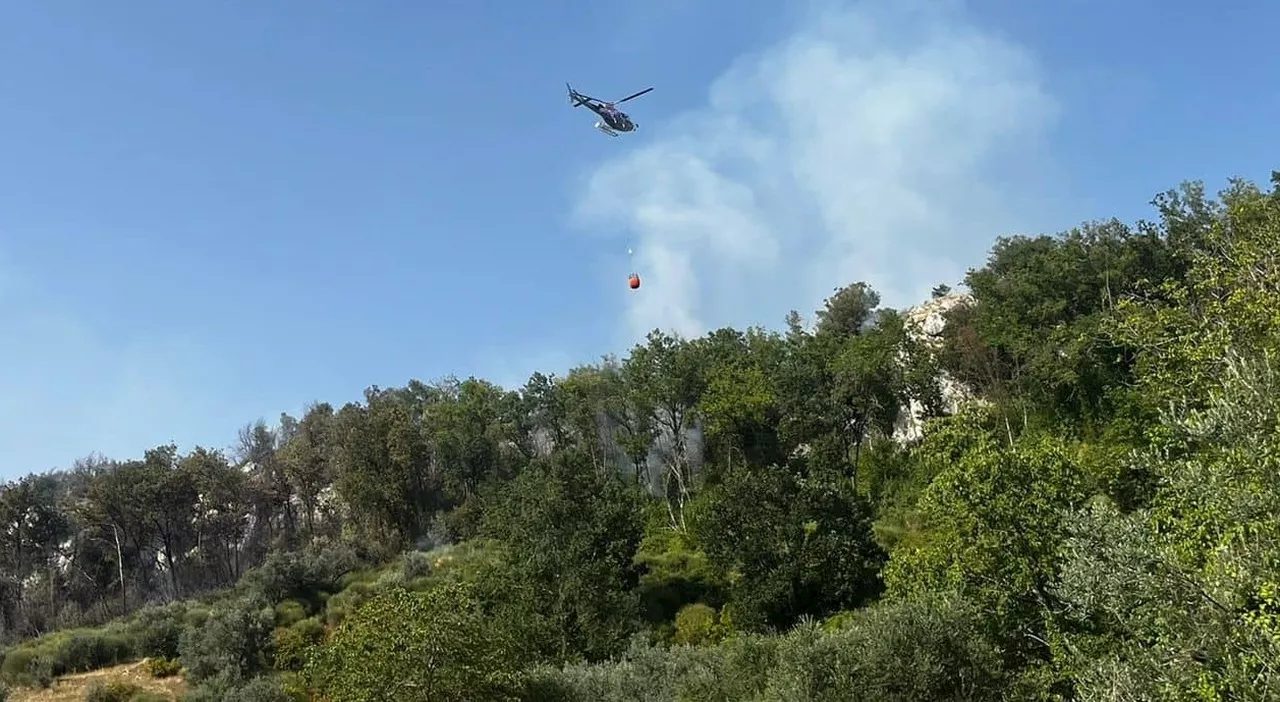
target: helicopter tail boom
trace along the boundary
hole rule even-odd
[[[568,96],[569,104],[573,107],[581,106],[588,103],[591,98],[575,91],[567,81],[566,86],[568,90]]]

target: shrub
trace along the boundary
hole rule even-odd
[[[694,603],[680,609],[675,618],[675,629],[673,640],[675,644],[699,646],[715,644],[721,639],[723,633],[715,609],[703,603]]]
[[[36,650],[21,646],[10,649],[5,655],[3,660],[0,664],[0,673],[7,681],[19,682],[18,678],[28,672],[31,662],[36,656]]]
[[[598,664],[574,664],[558,668],[543,667],[530,672],[525,681],[525,699],[531,702],[665,702],[669,700],[749,700],[760,687],[757,677],[769,669],[767,665],[757,665],[742,675],[725,665],[725,649],[682,647],[670,648],[652,647],[637,635],[620,661]]]
[[[404,554],[402,561],[402,573],[404,581],[411,581],[417,578],[430,574],[431,568],[430,558],[429,554],[421,551],[411,551]]]
[[[70,673],[85,672],[115,665],[132,660],[136,657],[134,639],[118,626],[99,630],[78,630],[59,632],[28,642],[9,651],[0,665],[0,676],[12,684],[48,686],[56,677]]]
[[[42,688],[47,688],[52,686],[57,676],[55,669],[55,662],[51,657],[39,655],[32,659],[28,669],[28,673],[25,678]]]
[[[204,606],[193,606],[187,611],[184,628],[193,628],[203,626],[208,620],[212,611],[210,607]]]
[[[281,689],[293,702],[312,702],[313,696],[307,678],[302,672],[285,671],[279,674],[278,679]]]
[[[968,605],[957,601],[941,600],[903,604],[876,605],[847,618],[835,631],[825,631],[813,621],[803,623],[784,636],[741,634],[712,647],[652,647],[638,636],[622,660],[594,665],[577,664],[556,668],[543,666],[526,676],[525,699],[531,702],[656,702],[670,700],[752,700],[756,702],[864,702],[1031,699],[1028,695],[1011,694],[997,647],[985,639],[980,630],[981,620]],[[707,621],[703,611],[698,621]]]
[[[164,678],[176,675],[181,671],[181,663],[180,661],[162,657],[156,657],[147,659],[147,668],[150,675],[154,678]]]
[[[517,684],[518,666],[512,656],[514,642],[503,636],[468,589],[457,585],[444,585],[422,594],[396,588],[375,597],[345,620],[328,642],[309,659],[305,670],[319,692],[333,702],[356,702],[361,700],[398,698],[398,693],[411,688],[430,689],[433,701],[509,699]]]
[[[306,606],[301,602],[292,599],[283,601],[276,605],[275,610],[275,623],[277,627],[288,627],[304,619],[309,615]]]
[[[236,702],[237,698],[235,697],[238,687],[242,682],[234,679],[230,673],[223,672],[204,679],[197,684],[193,685],[183,697],[181,702]]]
[[[983,637],[980,627],[982,620],[963,602],[947,600],[879,605],[864,610],[836,633],[822,634],[820,626],[810,623],[800,625],[783,639],[762,702],[783,702],[803,697],[811,699],[892,702],[899,700],[998,700],[1005,696],[1000,650]],[[811,696],[815,682],[819,684],[821,695]]]
[[[136,695],[143,692],[141,687],[131,682],[120,680],[113,680],[106,683],[97,681],[90,687],[85,696],[85,702],[132,702]]]
[[[265,676],[242,680],[234,680],[228,675],[219,675],[208,679],[198,686],[190,690],[184,698],[182,702],[293,702],[294,698],[285,691],[279,678],[272,676]]]
[[[49,687],[55,678],[54,661],[51,655],[36,648],[32,644],[11,649],[6,655],[0,667],[0,673],[7,682],[22,686],[32,686]]]
[[[363,582],[356,582],[329,598],[326,603],[325,620],[331,626],[338,626],[349,614],[357,609],[372,597],[376,589],[370,584]]]
[[[188,610],[182,603],[175,603],[166,606],[145,608],[137,612],[130,623],[129,629],[135,640],[136,652],[139,656],[172,658],[177,657],[180,638],[185,627]]]
[[[202,627],[185,629],[180,642],[180,656],[188,678],[194,685],[220,674],[226,674],[234,682],[251,677],[264,669],[275,618],[273,609],[260,599],[241,599],[220,604],[211,611],[208,620]]]
[[[53,674],[57,676],[69,673],[86,672],[116,665],[133,659],[136,655],[133,643],[127,633],[117,630],[108,629],[96,631],[90,630],[69,632],[65,638],[55,637],[52,646]]]
[[[836,613],[824,620],[821,625],[822,630],[826,633],[835,633],[846,629],[856,624],[858,615],[857,611],[851,610],[847,610]]]
[[[280,679],[274,676],[262,676],[250,680],[236,690],[235,702],[292,702],[290,695],[283,689]]]
[[[307,656],[311,649],[323,642],[325,633],[324,625],[318,618],[314,617],[299,622],[288,628],[277,629],[273,636],[274,645],[273,666],[278,671],[301,671],[306,662]]]
[[[360,565],[361,561],[352,550],[344,546],[321,545],[309,547],[303,551],[272,554],[260,567],[247,571],[237,588],[246,596],[263,598],[272,605],[288,599],[295,599],[307,603],[312,611],[318,607],[320,593],[338,591],[342,577]]]

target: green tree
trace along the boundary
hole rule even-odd
[[[1280,505],[1276,466],[1280,386],[1271,362],[1278,349],[1280,286],[1280,174],[1268,194],[1243,181],[1234,181],[1217,203],[1204,199],[1202,186],[1192,185],[1161,198],[1162,228],[1176,245],[1186,273],[1181,280],[1166,281],[1155,295],[1125,301],[1114,332],[1137,349],[1137,384],[1152,402],[1167,406],[1161,421],[1144,432],[1151,445],[1130,459],[1130,472],[1150,476],[1150,498],[1127,513],[1104,502],[1079,517],[1065,551],[1069,559],[1060,596],[1070,604],[1079,632],[1073,638],[1072,668],[1084,695],[1121,686],[1152,698],[1173,698],[1191,691],[1201,699],[1269,700],[1280,693],[1280,675],[1274,662],[1280,657],[1280,559]]]
[[[1275,457],[1280,454],[1280,378],[1264,363],[1245,363],[1234,366],[1205,408],[1165,416],[1166,441],[1132,458],[1153,474],[1160,488],[1146,507],[1124,514],[1107,502],[1098,504],[1077,519],[1065,551],[1069,560],[1060,592],[1078,623],[1072,662],[1084,690],[1108,689],[1120,684],[1153,697],[1172,697],[1194,689],[1202,699],[1264,700],[1280,694],[1280,518],[1280,488]]]
[[[534,451],[535,455],[543,456],[553,450],[564,449],[572,445],[569,400],[562,385],[554,375],[546,375],[540,372],[534,372],[520,393],[528,415],[531,437],[538,448]]]
[[[335,417],[338,466],[335,487],[351,511],[353,525],[390,554],[417,539],[429,527],[431,515],[444,505],[440,467],[434,462],[425,426],[426,408],[434,396],[425,386],[411,384],[409,388],[397,391],[372,388],[366,391],[366,405],[348,404]]]
[[[866,283],[858,282],[836,290],[832,296],[824,301],[823,308],[816,313],[817,322],[815,333],[822,336],[830,335],[839,338],[843,338],[861,333],[869,323],[873,322],[876,309],[880,302],[880,295]]]
[[[635,406],[649,410],[647,421],[661,441],[652,445],[663,468],[663,495],[669,506],[673,527],[683,528],[683,508],[693,493],[695,475],[701,464],[701,454],[689,446],[690,433],[698,424],[697,412],[706,381],[701,356],[697,347],[689,342],[655,330],[648,335],[646,344],[636,346],[621,368],[627,388],[637,397]]]
[[[780,410],[775,371],[785,343],[780,336],[760,330],[749,330],[745,333],[725,327],[693,342],[693,352],[701,356],[704,380],[697,408],[703,431],[706,454],[703,477],[714,482],[720,471],[733,468],[734,462],[772,463],[784,461],[777,430],[777,423]]]
[[[787,337],[786,357],[776,373],[781,412],[777,427],[787,458],[804,454],[809,471],[828,476],[850,477],[855,485],[863,448],[870,437],[891,435],[901,410],[909,399],[902,358],[908,350],[906,332],[900,316],[891,310],[875,309],[879,295],[866,284],[858,283],[838,291],[819,314],[820,322],[814,334],[797,329]]]
[[[896,314],[883,313],[875,328],[845,341],[830,362],[832,386],[832,403],[837,409],[841,424],[836,433],[845,439],[841,448],[853,468],[853,479],[855,487],[862,449],[869,436],[891,436],[902,407],[907,401],[899,358],[903,343],[902,326]]]
[[[1168,240],[1145,227],[1136,232],[1116,220],[1086,224],[1060,236],[1012,237],[998,239],[985,266],[971,271],[965,280],[973,295],[972,304],[953,311],[948,329],[947,370],[994,401],[1003,409],[1008,433],[1043,424],[1060,433],[1095,434],[1105,431],[1116,414],[1125,410],[1132,397],[1123,389],[1131,376],[1132,355],[1104,333],[1103,324],[1120,301],[1179,274]]]
[[[727,575],[733,626],[745,630],[786,629],[802,616],[821,616],[860,606],[879,593],[877,572],[886,557],[871,535],[871,507],[859,496],[834,484],[797,475],[782,468],[751,468],[744,466],[727,474],[722,483],[704,493],[697,502],[693,527],[699,544],[714,565]]]
[[[243,566],[241,547],[248,533],[248,517],[252,504],[248,482],[244,473],[230,465],[223,453],[197,448],[180,460],[181,470],[190,476],[198,495],[198,503],[194,523],[201,558],[223,584],[233,584],[241,574]]]
[[[278,456],[284,476],[288,479],[292,493],[298,496],[303,508],[303,524],[308,539],[315,538],[319,496],[332,480],[332,460],[334,453],[334,409],[329,403],[315,403],[309,407],[292,434],[282,447]]]
[[[500,486],[483,511],[482,534],[508,544],[512,557],[503,579],[510,584],[507,593],[529,619],[547,623],[542,640],[529,642],[553,657],[600,659],[618,652],[638,624],[638,600],[635,590],[639,575],[633,561],[642,534],[641,495],[616,474],[601,475],[582,452],[565,452],[533,464],[510,483]]]
[[[248,469],[252,476],[254,485],[253,494],[255,500],[254,511],[255,521],[262,525],[262,536],[268,546],[291,546],[295,543],[297,532],[297,517],[294,507],[292,489],[278,456],[279,449],[288,439],[289,431],[295,422],[291,417],[282,414],[280,431],[274,430],[260,420],[240,429],[237,456],[238,463]]]
[[[1162,410],[1171,402],[1204,402],[1219,382],[1226,365],[1235,359],[1251,358],[1274,347],[1274,340],[1280,331],[1280,316],[1276,303],[1280,296],[1280,174],[1275,174],[1273,191],[1265,193],[1249,182],[1235,179],[1220,195],[1220,201],[1205,201],[1202,186],[1184,186],[1185,198],[1171,192],[1162,200],[1163,232],[1178,245],[1176,252],[1186,267],[1185,276],[1164,281],[1151,295],[1126,299],[1119,307],[1119,314],[1108,330],[1116,341],[1136,349],[1137,386],[1149,405]]]
[[[0,555],[1,572],[16,581],[26,580],[29,587],[35,584],[34,592],[28,592],[25,599],[32,602],[45,600],[38,609],[19,607],[20,603],[12,600],[3,603],[3,617],[0,624],[6,632],[36,624],[36,629],[54,626],[58,614],[60,578],[55,563],[62,550],[62,544],[72,536],[73,522],[59,504],[63,494],[62,481],[54,474],[31,474],[0,488]],[[14,582],[13,592],[21,599],[22,589]],[[19,621],[19,609],[24,610],[26,622]]]
[[[919,503],[920,531],[896,547],[882,575],[890,598],[907,601],[953,591],[980,607],[991,626],[987,634],[1006,637],[1006,649],[1014,663],[1049,660],[1050,654],[1041,644],[1056,606],[1052,591],[1062,570],[1060,547],[1066,537],[1065,518],[1092,494],[1088,480],[1077,464],[1075,452],[1055,437],[1026,436],[1011,448],[1001,444],[995,432],[964,414],[948,421],[919,447],[917,459],[940,466]]]
[[[657,432],[652,406],[648,398],[625,380],[622,367],[615,359],[607,358],[599,367],[585,366],[573,369],[558,387],[565,401],[565,409],[574,439],[572,447],[587,452],[595,469],[602,473],[612,473],[622,467],[629,467],[637,485],[648,486],[651,480],[648,461]]]
[[[646,507],[646,530],[635,557],[635,563],[642,568],[638,586],[638,593],[646,621],[664,631],[663,627],[672,623],[675,616],[686,605],[699,602],[717,608],[725,602],[723,573],[710,562],[707,555],[698,543],[692,529],[677,530],[671,527],[664,505],[651,501]]]
[[[514,456],[504,450],[504,444],[517,438],[506,411],[507,395],[501,388],[485,381],[470,378],[461,382],[449,381],[443,385],[443,399],[431,405],[426,420],[427,431],[430,436],[431,460],[443,477],[447,498],[451,505],[460,504],[476,492],[479,486],[492,478],[510,479],[518,465]]]
[[[198,496],[194,474],[183,469],[176,447],[171,444],[147,451],[139,471],[134,476],[139,480],[131,486],[145,507],[145,517],[157,539],[166,564],[173,595],[180,598],[182,594],[180,574],[180,560],[194,543],[194,528]]]

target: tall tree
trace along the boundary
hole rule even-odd
[[[131,475],[137,480],[132,486],[144,510],[143,519],[159,542],[160,553],[164,556],[173,597],[182,597],[180,562],[194,542],[194,527],[198,497],[195,476],[180,464],[176,446],[171,444],[150,449]]]
[[[500,490],[491,507],[485,511],[482,534],[509,544],[512,554],[510,570],[502,574],[509,596],[522,606],[523,617],[548,622],[543,635],[530,640],[547,654],[563,660],[583,656],[599,660],[618,653],[638,624],[638,599],[635,592],[639,574],[632,561],[638,547],[642,530],[640,493],[617,474],[604,475],[594,469],[588,457],[580,451],[566,451],[536,462]]]
[[[663,466],[663,494],[668,503],[673,525],[684,528],[683,507],[692,494],[694,477],[701,464],[700,446],[690,447],[690,438],[698,423],[697,411],[706,381],[698,348],[686,341],[655,330],[648,335],[646,344],[635,347],[623,366],[623,376],[628,388],[638,396],[640,406],[650,411],[652,426],[657,430],[654,448]]]
[[[279,452],[278,460],[284,476],[288,479],[291,491],[302,502],[304,527],[308,538],[315,538],[319,496],[332,480],[332,470],[334,410],[329,403],[314,403],[308,409]]]
[[[196,534],[196,547],[202,558],[212,570],[211,577],[221,584],[235,583],[242,571],[242,554],[248,530],[249,515],[253,504],[248,481],[244,473],[232,466],[221,452],[198,447],[181,459],[180,470],[190,477],[198,496],[194,525]]]

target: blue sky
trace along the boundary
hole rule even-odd
[[[469,373],[516,385],[535,369],[558,370],[622,349],[654,325],[688,333],[726,324],[778,324],[788,308],[811,311],[835,285],[868,279],[900,306],[978,263],[998,233],[1056,231],[1092,217],[1148,217],[1150,196],[1184,179],[1201,178],[1216,189],[1231,174],[1264,180],[1280,88],[1266,49],[1280,6],[1259,0],[1229,3],[976,0],[972,3],[882,2],[419,3],[310,0],[7,3],[0,15],[0,477],[64,466],[93,451],[124,459],[163,441],[227,447],[242,424],[323,399],[341,405],[369,386]],[[653,85],[656,91],[627,105],[641,131],[611,140],[591,130],[592,116],[566,104],[563,82],[607,99]],[[636,294],[624,285],[633,267],[646,281]]]

